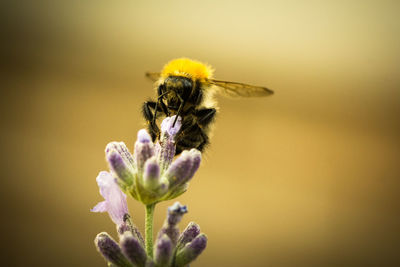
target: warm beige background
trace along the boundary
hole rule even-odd
[[[209,238],[208,248],[193,266],[271,266],[275,267],[308,266],[400,266],[399,247],[399,169],[400,97],[399,84],[400,40],[399,1],[318,1],[198,2],[142,3],[134,1],[109,1],[46,3],[33,2],[1,6],[3,76],[1,88],[1,156],[2,249],[4,266],[106,266],[92,244],[97,232],[106,231],[115,236],[114,226],[106,214],[91,214],[88,210],[101,200],[95,181],[98,172],[107,168],[103,153],[106,143],[122,139],[132,149],[136,133],[144,124],[139,113],[141,102],[154,95],[151,84],[142,75],[148,70],[157,71],[170,59],[185,55],[214,65],[217,78],[268,86],[277,92],[272,98],[235,100],[219,99],[220,109],[211,146],[188,192],[177,200],[190,207],[181,228],[191,220],[198,222]],[[143,207],[131,199],[129,206],[135,222],[143,228]],[[156,209],[156,230],[161,225],[169,201]]]

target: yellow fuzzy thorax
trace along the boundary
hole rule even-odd
[[[203,80],[210,79],[213,73],[213,69],[209,66],[198,61],[193,60],[186,58],[178,58],[180,59],[175,59],[167,63],[164,67],[161,73],[161,77],[165,78],[169,76],[181,76],[191,78],[195,80]]]

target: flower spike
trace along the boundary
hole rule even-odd
[[[188,185],[187,184],[200,166],[201,158],[201,153],[195,149],[188,151],[183,151],[181,155],[173,162],[175,154],[175,139],[182,125],[182,120],[179,116],[174,126],[176,116],[165,118],[161,125],[161,134],[159,142],[153,143],[150,136],[144,128],[138,132],[133,155],[131,155],[123,142],[112,142],[107,145],[106,150],[106,158],[109,163],[111,171],[117,178],[119,186],[126,192],[136,199],[147,205],[175,198],[186,191]]]
[[[182,118],[175,116],[165,118],[161,125],[161,132],[158,142],[154,143],[146,130],[142,129],[138,133],[133,156],[123,142],[112,142],[107,145],[105,150],[106,158],[110,168],[110,172],[100,172],[96,180],[104,200],[96,205],[91,212],[107,212],[112,220],[116,224],[120,242],[116,242],[105,232],[98,234],[95,240],[96,247],[100,253],[108,262],[108,266],[117,267],[185,267],[205,249],[207,242],[207,237],[200,233],[200,227],[195,223],[191,222],[180,235],[178,224],[188,209],[178,202],[168,208],[167,217],[157,236],[155,246],[153,246],[153,218],[155,203],[175,198],[187,190],[189,181],[193,178],[201,163],[201,153],[197,149],[185,150],[174,160],[176,149],[176,139],[182,127]],[[146,205],[145,240],[132,220],[128,212],[125,192]]]

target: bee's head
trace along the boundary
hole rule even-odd
[[[161,93],[167,92],[171,92],[171,94],[178,95],[185,99],[189,97],[192,91],[194,83],[192,79],[186,77],[180,76],[170,76],[165,79],[163,84],[162,85],[163,88]]]

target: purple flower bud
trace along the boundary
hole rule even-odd
[[[180,204],[179,202],[175,202],[172,206],[168,207],[167,220],[168,224],[171,225],[177,225],[181,220],[184,214],[188,212],[187,207],[185,206]]]
[[[158,163],[155,157],[152,157],[146,161],[144,168],[144,176],[143,174],[144,182],[144,187],[148,190],[154,190],[158,188],[160,183],[160,168]]]
[[[117,243],[107,234],[107,233],[103,232],[99,234],[98,234],[95,239],[95,244],[98,250],[107,261],[118,266],[125,267],[131,267],[132,265],[124,255],[123,255],[121,250]]]
[[[171,163],[174,157],[175,153],[175,142],[167,139],[163,139],[165,140],[161,140],[162,144],[162,146],[160,143],[156,143],[156,147],[155,149],[157,157],[157,159],[160,165],[161,171],[162,174],[168,167]]]
[[[137,226],[134,224],[133,223],[129,215],[130,214],[125,214],[124,219],[124,223],[122,224],[117,226],[117,231],[121,237],[126,231],[131,232],[134,237],[140,242],[143,247],[144,247],[145,243],[144,244],[144,239],[141,234]]]
[[[179,238],[177,244],[177,249],[183,248],[187,243],[192,241],[195,237],[199,235],[200,231],[200,229],[199,225],[194,222],[190,222],[186,228],[182,233]]]
[[[157,240],[157,242],[155,250],[155,262],[157,266],[170,266],[170,262],[172,258],[172,253],[173,247],[172,243],[170,239],[167,235],[163,235],[162,237]]]
[[[124,161],[129,162],[127,163],[133,164],[133,158],[131,154],[126,146],[124,142],[110,142],[106,147],[106,151],[105,149],[106,155],[113,150],[115,150],[120,154]]]
[[[167,218],[164,223],[158,234],[158,238],[159,240],[162,236],[167,235],[170,239],[174,246],[177,242],[179,234],[179,229],[177,225],[181,220],[184,214],[188,212],[186,206],[182,206],[179,202],[175,202],[174,205],[170,206],[168,209]]]
[[[177,252],[175,260],[175,266],[185,266],[197,258],[206,247],[207,243],[207,238],[205,234],[201,234],[199,235],[193,239],[193,241],[185,245],[182,249]]]
[[[189,151],[183,151],[181,155],[173,162],[167,170],[166,172],[166,176],[167,176],[170,183],[170,188],[173,188],[185,183],[191,173],[193,165],[193,159]]]
[[[140,129],[137,135],[137,137],[138,141],[142,143],[150,143],[151,141],[151,137],[145,129]]]
[[[143,129],[138,132],[138,139],[135,144],[135,149],[134,156],[136,163],[137,169],[139,173],[142,173],[145,162],[154,155],[154,145],[151,141],[150,135],[146,132],[147,131]]]
[[[159,143],[156,144],[156,152],[158,160],[160,164],[162,174],[166,170],[171,163],[175,154],[175,139],[174,141],[176,135],[179,131],[181,127],[181,117],[178,117],[174,127],[173,124],[176,116],[171,116],[173,117],[168,117],[163,120],[161,124],[161,137]]]
[[[113,178],[109,172],[101,171],[96,179],[96,180],[100,189],[100,194],[104,197],[105,201],[99,203],[90,211],[95,212],[108,212],[111,218],[115,224],[119,225],[124,223],[124,215],[129,213],[128,212],[127,204],[126,200],[126,196],[120,189],[114,178]]]
[[[141,244],[139,240],[138,240],[133,236],[131,232],[125,232],[121,238],[120,244],[122,249],[123,254],[136,266],[141,267],[145,267],[146,262],[147,260],[147,256],[145,250]]]
[[[107,145],[106,150],[106,156],[108,163],[109,161],[110,168],[118,177],[121,180],[128,185],[132,185],[133,181],[134,170],[132,162],[134,161],[131,155],[123,142],[117,143],[119,142],[112,142]]]
[[[187,182],[193,177],[195,173],[198,169],[200,165],[201,161],[201,152],[198,150],[193,148],[193,149],[190,150],[189,153],[191,155],[192,159],[192,167],[187,177]]]

